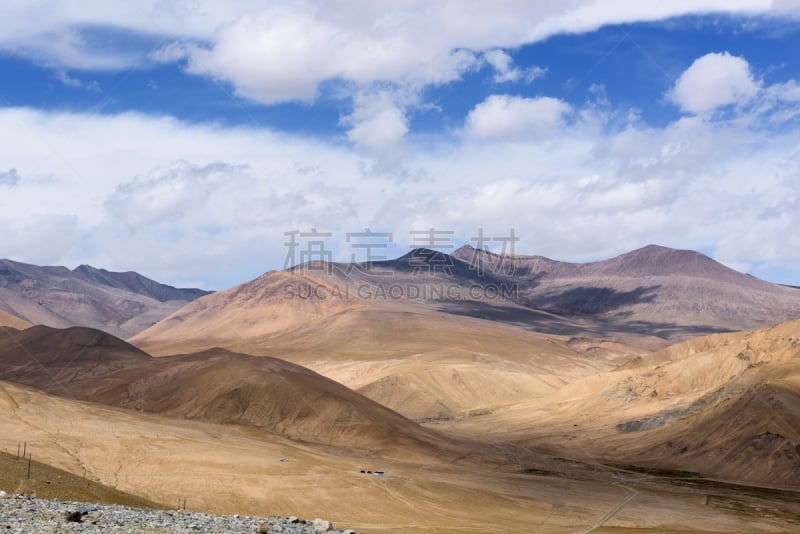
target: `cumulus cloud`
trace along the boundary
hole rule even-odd
[[[188,49],[188,71],[230,81],[241,96],[265,103],[313,100],[324,80],[343,79],[364,86],[376,82],[386,82],[416,84],[445,83],[459,78],[462,73],[479,63],[474,54],[467,50],[444,45],[430,36],[398,31],[398,25],[381,17],[367,22],[366,28],[343,25],[340,15],[333,20],[320,16],[319,10],[277,7],[256,14],[244,16],[216,32],[211,47],[198,46]]]
[[[461,131],[449,131],[429,145],[414,138],[408,111],[426,105],[422,97],[429,86],[447,83],[490,64],[495,83],[525,82],[533,67],[515,64],[506,50],[562,32],[589,31],[605,24],[650,20],[691,13],[769,12],[769,2],[758,0],[572,2],[507,0],[466,10],[458,3],[411,0],[391,4],[357,1],[287,3],[264,9],[262,2],[146,1],[132,3],[11,1],[0,4],[0,49],[36,58],[56,69],[130,68],[150,61],[179,62],[188,72],[226,82],[240,96],[264,103],[313,100],[333,80],[353,110],[341,119],[349,143],[327,142],[256,128],[187,123],[168,117],[128,113],[109,115],[38,111],[10,107],[0,108],[0,164],[3,193],[0,197],[0,225],[12,235],[0,241],[0,255],[40,263],[91,263],[114,269],[136,269],[169,283],[221,288],[284,264],[284,231],[318,228],[339,237],[366,227],[395,233],[395,243],[407,247],[409,230],[432,227],[452,230],[465,241],[483,226],[490,235],[502,235],[513,226],[522,238],[518,251],[578,261],[606,257],[650,242],[718,251],[727,261],[746,263],[761,256],[774,265],[795,266],[800,260],[794,230],[800,223],[796,186],[799,180],[796,135],[765,126],[772,121],[785,123],[796,118],[800,97],[795,80],[763,87],[744,58],[712,53],[689,67],[669,96],[688,114],[664,127],[650,128],[637,122],[608,120],[616,112],[597,89],[594,102],[572,107],[551,96],[491,95],[469,112]],[[113,27],[152,36],[130,55],[108,53],[87,37],[87,26]],[[381,172],[369,159],[390,157],[402,150],[404,169],[423,179],[412,184]],[[724,106],[736,106],[745,120],[712,112]]]
[[[510,0],[465,10],[455,4],[441,2],[432,4],[419,0],[406,2],[371,4],[353,0],[330,3],[311,2],[244,13],[214,31],[209,44],[182,48],[189,72],[230,82],[239,95],[266,104],[287,101],[310,101],[318,94],[320,85],[326,80],[344,80],[362,87],[378,83],[390,83],[419,88],[454,81],[480,64],[477,52],[485,51],[484,59],[495,67],[497,82],[514,81],[542,76],[542,69],[513,67],[502,48],[519,46],[565,32],[589,31],[610,23],[656,20],[672,16],[713,11],[736,12],[769,10],[769,3],[759,0],[717,1],[684,1],[656,4],[624,0],[613,5],[587,0],[571,3],[549,1],[533,3]],[[167,47],[161,56],[175,54]]]
[[[347,133],[347,138],[355,145],[363,149],[369,154],[382,159],[397,154],[397,149],[404,145],[405,137],[409,130],[407,118],[403,106],[397,104],[396,95],[388,91],[381,91],[374,94],[363,94],[356,97],[354,103],[355,108],[353,113],[342,118],[341,123],[350,127]]]
[[[0,239],[0,256],[51,264],[91,263],[114,269],[136,269],[173,283],[201,283],[207,287],[223,287],[282,264],[284,231],[312,227],[339,229],[359,225],[366,206],[377,206],[382,193],[374,188],[358,190],[362,158],[338,146],[259,129],[186,124],[171,118],[136,114],[102,115],[46,112],[20,108],[0,109],[0,145],[9,148],[0,154],[0,168],[25,168],[24,180],[0,194],[0,227],[21,229],[37,239]],[[60,232],[40,214],[74,218],[73,232]],[[60,247],[42,247],[48,232]]]
[[[344,234],[368,227],[376,231],[393,231],[399,247],[410,246],[409,230],[432,227],[451,230],[465,242],[482,226],[488,235],[505,235],[512,226],[522,238],[517,251],[577,261],[606,257],[650,242],[718,251],[726,261],[750,264],[755,257],[788,268],[800,262],[800,246],[785,245],[800,221],[796,188],[800,170],[795,135],[762,128],[757,122],[713,121],[690,115],[658,129],[632,124],[607,132],[580,120],[570,121],[545,142],[506,142],[517,126],[484,130],[502,137],[452,137],[450,142],[408,150],[408,166],[429,178],[413,184],[375,173],[364,179],[363,155],[345,145],[310,140],[259,129],[183,123],[169,118],[127,114],[107,116],[41,112],[6,107],[0,111],[0,122],[15,128],[0,128],[0,168],[25,168],[25,179],[0,195],[0,226],[21,237],[0,241],[0,256],[41,263],[75,265],[88,262],[114,269],[136,269],[169,283],[191,283],[219,289],[283,264],[286,256],[284,231],[317,229],[331,232],[338,259],[349,259]],[[522,130],[559,123],[559,101],[546,103],[557,112],[531,114]],[[541,100],[494,95],[501,111]],[[40,247],[43,242],[58,243],[58,247]]]
[[[466,119],[466,132],[470,137],[484,139],[505,139],[544,134],[557,128],[563,124],[565,116],[571,109],[568,104],[558,99],[550,97],[527,98],[509,95],[490,95],[487,99],[477,105],[474,109],[470,111]]]
[[[692,113],[705,113],[726,105],[743,105],[749,103],[760,90],[760,83],[754,79],[748,62],[744,58],[725,53],[709,53],[695,60],[689,68],[681,74],[670,94],[671,100],[684,111]]]
[[[416,0],[374,3],[361,0],[314,1],[274,5],[265,9],[262,2],[251,0],[215,2],[209,0],[117,2],[88,1],[79,3],[42,0],[34,2],[11,0],[0,4],[0,49],[29,56],[60,69],[125,69],[152,61],[187,60],[187,71],[230,82],[239,95],[264,103],[314,99],[323,81],[341,79],[363,86],[383,82],[421,86],[451,82],[479,64],[479,52],[489,52],[487,60],[498,66],[506,60],[498,49],[518,47],[560,33],[590,31],[607,24],[655,20],[696,13],[768,13],[772,6],[769,0],[680,0],[660,3],[620,0],[612,3],[584,0],[571,2],[506,0],[470,6],[469,10],[457,3]],[[133,50],[111,39],[90,39],[92,28],[119,28],[135,36],[148,36]],[[537,69],[526,71],[507,66],[498,70],[498,80],[511,81],[541,74]]]
[[[219,191],[220,187],[228,180],[235,180],[244,168],[222,163],[213,163],[201,166],[193,165],[185,161],[179,161],[162,168],[152,170],[147,176],[119,185],[106,201],[106,208],[114,218],[125,223],[133,233],[140,228],[166,221],[173,224],[191,215],[192,211],[205,208],[209,198]]]
[[[188,74],[208,77],[229,85],[238,96],[267,105],[289,102],[313,102],[328,83],[346,88],[335,96],[353,104],[355,112],[343,122],[351,127],[347,137],[360,147],[375,151],[375,145],[403,147],[394,140],[405,135],[409,105],[425,105],[412,99],[397,99],[380,110],[364,104],[362,95],[379,92],[388,86],[394,93],[424,95],[426,88],[450,83],[488,63],[493,67],[495,83],[529,82],[545,74],[545,69],[535,66],[515,65],[506,51],[562,33],[590,31],[608,24],[655,20],[697,13],[770,13],[771,3],[767,0],[678,0],[660,3],[620,0],[612,3],[587,0],[569,2],[508,0],[472,5],[468,10],[458,3],[415,0],[376,2],[349,0],[276,3],[267,6],[255,0],[220,1],[202,0],[119,2],[72,2],[11,0],[0,4],[0,50],[30,57],[56,71],[135,68],[160,63],[179,62]],[[386,126],[386,135],[372,135],[378,126]],[[63,77],[65,84],[76,79]]]
[[[726,53],[709,53],[695,60],[689,68],[681,75],[668,95],[670,99],[684,111],[710,120],[725,119],[726,116],[764,125],[778,126],[788,124],[800,116],[800,86],[795,79],[766,86],[761,80],[755,79],[746,58],[734,56]],[[716,113],[725,108],[732,108],[733,113],[729,114]]]

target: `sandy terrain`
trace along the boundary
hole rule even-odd
[[[187,495],[191,507],[212,512],[320,516],[366,531],[627,532],[796,532],[800,527],[800,319],[752,332],[719,333],[671,345],[666,341],[706,331],[727,330],[793,313],[797,293],[732,271],[695,252],[650,247],[610,260],[580,266],[539,258],[518,258],[517,278],[527,283],[523,299],[458,301],[375,300],[333,295],[344,288],[380,287],[368,274],[351,275],[334,265],[329,273],[272,272],[241,286],[196,300],[127,343],[94,329],[5,328],[0,336],[1,380],[6,380],[0,402],[6,447],[27,439],[47,462],[77,472],[85,469],[98,481],[155,501],[170,502]],[[379,266],[395,271],[395,283],[413,282],[419,278],[402,258]],[[463,285],[475,282],[467,263],[456,263],[449,279]],[[52,397],[19,385],[24,383],[61,397]],[[359,472],[367,469],[386,471],[383,477]],[[298,299],[298,290],[315,296]],[[424,287],[442,282],[435,276]]]
[[[800,329],[800,320],[753,332],[716,335],[697,339],[666,349],[640,361],[641,366],[627,366],[619,371],[594,375],[576,381],[552,395],[500,409],[492,413],[466,420],[441,423],[437,427],[468,436],[484,436],[493,442],[512,442],[578,457],[693,471],[729,481],[800,488]]]
[[[533,332],[526,328],[473,317],[459,317],[425,306],[403,302],[381,303],[302,303],[292,311],[299,314],[305,306],[321,314],[320,318],[296,324],[290,313],[282,317],[280,327],[269,321],[263,323],[266,333],[256,336],[257,318],[283,312],[284,304],[274,307],[271,299],[258,300],[248,292],[248,304],[226,307],[226,321],[231,321],[224,338],[215,336],[214,317],[221,312],[210,313],[201,330],[212,333],[206,337],[188,333],[178,315],[164,323],[157,339],[136,337],[131,342],[156,355],[201,350],[213,346],[255,355],[268,355],[301,364],[345,385],[413,419],[449,418],[476,410],[484,410],[533,398],[549,393],[577,378],[612,368],[632,359],[650,353],[646,349],[628,347],[612,340],[593,340]],[[191,306],[209,305],[210,300],[200,299]],[[171,324],[176,324],[174,342],[170,336]]]
[[[479,466],[467,460],[453,462],[453,458],[429,458],[426,462],[408,463],[355,456],[344,450],[319,448],[235,426],[172,420],[47,396],[25,388],[3,383],[0,390],[0,416],[4,430],[0,447],[8,448],[25,439],[36,457],[73,472],[87,471],[88,477],[153,500],[170,503],[186,496],[189,509],[226,513],[324,516],[334,522],[372,532],[401,530],[435,532],[587,532],[614,510],[606,525],[678,531],[748,532],[790,532],[797,526],[785,519],[762,519],[706,504],[706,498],[695,490],[676,487],[621,485],[609,469],[588,469],[561,462],[568,477],[507,472],[512,465],[495,463],[489,458]],[[384,477],[367,476],[358,472],[365,468],[386,470]],[[552,468],[559,462],[547,460]],[[638,495],[629,501],[632,490]]]
[[[20,451],[19,456],[14,447],[7,449],[11,452],[0,452],[0,489],[10,495],[16,493],[37,497],[41,499],[61,499],[97,503],[111,503],[137,507],[154,507],[158,504],[120,491],[83,477],[83,473],[74,473],[53,467],[34,459],[22,459],[22,451],[27,450],[27,444],[19,443]],[[30,462],[30,477],[28,477],[28,466]]]

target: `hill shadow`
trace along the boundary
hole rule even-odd
[[[673,322],[630,320],[635,314],[630,311],[617,311],[626,306],[654,302],[659,285],[640,287],[630,291],[619,291],[606,287],[581,287],[550,295],[543,298],[533,298],[526,302],[498,299],[491,301],[469,300],[443,301],[436,309],[445,313],[493,321],[522,327],[529,330],[546,334],[606,336],[615,333],[651,336],[671,340],[736,331],[733,329],[708,325],[686,325]],[[602,317],[606,313],[615,312],[612,317]]]
[[[632,321],[628,322],[614,322],[603,326],[610,331],[615,331],[625,333],[641,334],[653,336],[668,340],[685,337],[696,337],[719,333],[729,333],[736,332],[736,329],[717,327],[709,325],[683,325],[675,323],[644,321]]]
[[[536,308],[563,315],[572,316],[589,316],[609,313],[623,307],[643,303],[651,303],[655,300],[657,291],[662,287],[660,285],[638,287],[630,291],[621,291],[608,287],[579,287],[543,296],[532,297],[526,304],[530,307]]]
[[[577,335],[585,333],[590,329],[576,325],[571,324],[564,319],[547,312],[514,305],[495,304],[482,301],[448,301],[447,303],[437,307],[437,310],[450,314],[488,320],[523,327],[529,330],[548,334],[561,335]]]

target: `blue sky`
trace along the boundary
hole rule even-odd
[[[676,2],[664,7],[638,2],[503,2],[461,10],[458,3],[392,2],[221,2],[61,3],[42,0],[0,6],[0,181],[0,223],[9,230],[0,244],[0,256],[40,264],[92,265],[117,270],[132,269],[173,284],[224,288],[285,264],[284,231],[328,231],[335,259],[346,260],[354,252],[345,235],[366,229],[395,233],[388,255],[401,254],[411,246],[410,231],[427,227],[453,231],[453,245],[468,243],[479,227],[498,237],[513,227],[520,237],[516,251],[578,262],[605,258],[651,243],[700,250],[731,266],[774,281],[800,285],[799,209],[800,140],[800,6],[793,1]]]
[[[556,96],[578,107],[592,97],[591,86],[602,86],[615,107],[638,109],[646,123],[659,127],[680,117],[680,111],[664,97],[681,73],[697,58],[711,51],[727,51],[750,61],[755,75],[769,83],[784,82],[797,77],[800,61],[794,51],[800,48],[800,21],[796,24],[737,16],[718,15],[710,16],[683,16],[657,22],[607,25],[589,33],[555,35],[545,40],[505,50],[520,68],[540,67],[547,71],[531,83],[523,79],[501,85],[493,82],[494,70],[488,63],[445,85],[426,88],[424,101],[438,108],[415,109],[408,115],[413,132],[439,134],[461,124],[470,109],[498,89],[521,96]],[[346,129],[338,120],[352,111],[352,104],[337,86],[337,80],[331,80],[314,102],[280,102],[269,106],[235,95],[232,84],[206,77],[187,75],[181,63],[160,64],[147,60],[147,52],[169,43],[169,40],[94,27],[86,31],[92,41],[141,56],[143,64],[123,69],[84,70],[56,68],[41,60],[6,52],[0,58],[0,68],[4,76],[3,95],[5,106],[24,106],[42,109],[116,113],[131,111],[168,115],[191,122],[215,121],[231,125],[258,126],[325,138],[343,135]],[[64,81],[65,75],[74,82]]]

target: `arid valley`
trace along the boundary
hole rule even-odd
[[[36,460],[166,507],[186,498],[188,508],[222,514],[321,516],[359,531],[482,532],[792,532],[800,528],[800,320],[800,290],[757,280],[724,267],[698,253],[651,246],[609,260],[583,265],[522,256],[504,259],[515,264],[514,272],[484,277],[469,262],[490,253],[467,248],[450,255],[451,272],[413,271],[407,257],[370,264],[349,275],[345,264],[312,264],[274,272],[226,291],[198,296],[173,312],[138,288],[120,290],[110,277],[92,282],[91,290],[69,283],[73,273],[4,262],[0,286],[4,298],[0,344],[2,448],[13,454],[23,441]],[[480,300],[341,298],[286,288],[393,284],[483,286],[502,278],[519,289],[512,297]],[[165,317],[126,340],[89,325],[106,298],[140,299]],[[55,328],[38,308],[52,310],[67,299]],[[9,492],[25,480],[7,480]]]

